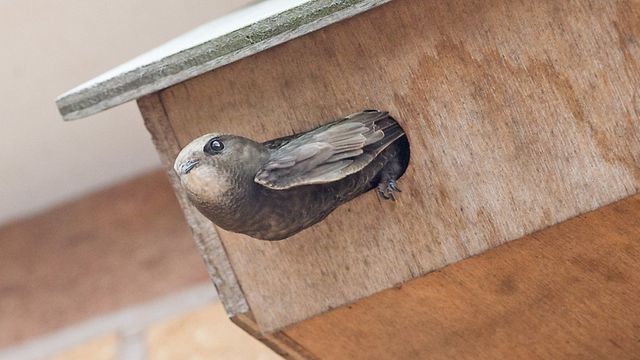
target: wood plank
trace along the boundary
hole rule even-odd
[[[107,72],[59,96],[56,103],[60,112],[65,120],[79,119],[144,96],[264,50],[360,13],[391,0],[266,0],[214,20],[195,29],[169,42]]]
[[[409,282],[398,288],[390,289],[287,328],[283,333],[319,359],[554,359],[637,359],[640,352],[640,218],[640,196],[636,196],[557,225]]]
[[[311,128],[324,121],[365,108],[384,108],[397,117],[407,131],[412,148],[412,161],[400,184],[404,191],[399,203],[382,202],[371,192],[336,210],[326,221],[282,242],[264,242],[221,231],[222,243],[260,329],[270,331],[355,300],[637,192],[640,187],[640,1],[447,1],[398,0],[308,35],[159,92],[179,146],[206,132],[230,132],[262,141]]]
[[[309,360],[316,360],[315,356],[282,332],[276,332],[265,334],[260,331],[252,315],[248,314],[239,314],[230,318],[235,324],[246,332],[266,345],[273,350],[273,351],[287,359],[294,360],[300,360],[304,359]]]
[[[173,170],[173,161],[180,150],[160,99],[158,94],[151,94],[138,100],[138,106],[145,121],[145,125],[152,136],[154,144],[160,155],[161,160],[181,206],[188,225],[191,231],[200,254],[207,268],[210,277],[227,312],[231,315],[246,313],[249,309],[247,302],[229,262],[224,249],[212,223],[203,216],[189,203],[183,190],[179,184],[179,180]]]

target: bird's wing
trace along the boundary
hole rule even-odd
[[[368,110],[347,117],[290,139],[290,140],[271,152],[270,158],[257,173],[254,180],[258,183],[269,188],[280,190],[303,185],[326,183],[339,180],[362,169],[368,164],[383,150],[394,141],[405,134],[396,121],[389,116],[387,112]]]

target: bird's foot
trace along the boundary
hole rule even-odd
[[[396,199],[394,193],[402,191],[398,187],[395,179],[391,179],[382,182],[381,181],[377,188],[378,193],[383,199],[395,201]]]

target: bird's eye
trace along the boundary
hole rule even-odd
[[[214,139],[209,140],[204,147],[203,151],[208,154],[212,155],[220,153],[224,148],[224,144],[217,138],[212,138]]]

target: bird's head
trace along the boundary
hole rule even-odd
[[[227,201],[234,191],[248,181],[252,182],[256,172],[261,164],[264,150],[262,145],[244,137],[225,134],[218,134],[212,133],[197,138],[183,148],[175,160],[174,169],[191,198],[200,202],[212,204],[219,204],[223,201]]]

